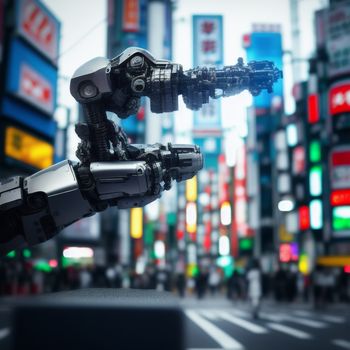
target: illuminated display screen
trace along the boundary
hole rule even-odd
[[[322,170],[321,166],[313,166],[310,171],[309,177],[310,185],[310,194],[313,196],[320,196],[322,193]]]
[[[7,127],[5,133],[5,155],[12,158],[36,168],[42,169],[48,167],[53,164],[54,149],[53,145],[34,136],[28,133],[14,127]]]
[[[322,211],[323,211],[322,201],[319,199],[315,199],[310,202],[310,225],[312,229],[321,229],[323,225],[323,215]]]
[[[321,161],[321,149],[320,142],[315,140],[310,143],[310,148],[309,152],[310,161],[314,163]]]
[[[239,246],[240,250],[251,250],[253,246],[253,240],[249,238],[243,238],[245,239],[240,239],[239,242]]]
[[[135,239],[139,239],[142,238],[143,234],[143,209],[141,208],[131,208],[130,215],[130,236]]]
[[[299,229],[302,230],[306,230],[310,228],[310,220],[309,207],[307,206],[301,206],[298,211],[299,213]]]
[[[285,263],[293,261],[297,261],[299,256],[298,246],[297,243],[284,243],[280,245],[279,250],[279,258],[281,262],[285,262]]]
[[[294,124],[289,124],[286,129],[287,140],[288,146],[293,147],[297,145],[298,141],[298,133],[297,126]]]
[[[332,192],[331,195],[331,202],[332,206],[349,205],[350,205],[350,189],[345,189],[343,190],[337,190]]]
[[[318,96],[317,94],[313,94],[309,96],[308,97],[308,119],[309,123],[313,124],[319,121],[319,101]]]
[[[345,231],[349,230],[350,232],[350,206],[341,206],[333,208],[333,229],[336,231]]]

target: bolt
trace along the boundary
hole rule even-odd
[[[142,66],[143,62],[143,58],[140,56],[135,56],[131,59],[130,64],[130,66],[134,68],[138,68]]]

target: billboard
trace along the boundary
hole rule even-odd
[[[350,206],[337,206],[339,207],[334,207],[332,211],[332,221],[333,235],[335,238],[348,237],[350,236]]]
[[[56,106],[56,96],[57,70],[40,57],[39,55],[30,49],[17,38],[11,41],[6,82],[6,91],[11,94],[39,109],[40,111],[52,116]]]
[[[350,146],[341,146],[334,148],[331,152],[330,168],[331,170],[331,189],[342,189],[346,188],[350,189]]]
[[[350,1],[338,4],[330,8],[328,14],[327,38],[328,64],[328,73],[329,77],[339,76],[350,72]]]
[[[350,81],[343,81],[331,86],[329,93],[329,114],[333,116],[342,113],[350,113]]]
[[[10,97],[5,96],[2,101],[2,107],[1,111],[3,115],[15,121],[44,135],[53,140],[55,138],[57,127],[57,123],[53,120],[45,117],[34,109]]]
[[[233,195],[234,211],[234,217],[233,221],[234,227],[238,237],[245,237],[252,233],[249,229],[247,213],[248,207],[247,184],[247,167],[246,150],[246,146],[244,142],[240,142],[237,149],[237,158],[236,165],[234,169],[234,191]]]
[[[243,40],[243,44],[247,54],[247,61],[260,60],[268,60],[274,62],[277,68],[282,69],[283,64],[282,63],[282,36],[280,32],[274,32],[270,31],[264,32],[253,32],[250,34],[244,36]],[[254,98],[254,106],[257,108],[270,108],[273,100],[278,102],[280,108],[282,108],[283,86],[282,81],[280,80],[273,86],[274,92],[269,94],[266,90],[262,91],[260,95]],[[275,101],[274,104],[278,105]]]
[[[5,156],[35,168],[42,169],[49,167],[53,164],[54,149],[53,145],[24,130],[11,126],[7,126],[5,130],[5,143],[4,154]]]
[[[56,17],[40,2],[36,0],[18,0],[16,3],[16,29],[19,35],[27,41],[44,56],[52,62],[56,64],[57,62],[59,50],[60,24]]]
[[[122,27],[123,31],[128,32],[138,32],[140,28],[140,7],[139,0],[124,0],[123,3],[123,8]]]
[[[195,15],[193,18],[193,66],[208,66],[223,65],[223,20],[222,16],[206,15]],[[216,100],[210,100],[209,104],[204,104],[200,111],[194,112],[194,129],[211,130],[215,129],[220,131],[221,127],[221,118],[220,101]]]
[[[201,16],[195,15],[193,18],[193,40],[194,44],[193,59],[194,66],[201,65],[221,65],[223,62],[223,21],[222,16],[214,16],[210,15],[206,16]]]

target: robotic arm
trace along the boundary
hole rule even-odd
[[[145,50],[137,48],[129,48],[114,59],[96,58],[82,65],[72,77],[70,90],[72,95],[83,107],[86,121],[76,125],[76,133],[81,139],[76,154],[80,161],[76,164],[67,160],[40,171],[26,178],[16,177],[8,179],[0,183],[0,221],[1,225],[0,246],[0,255],[13,249],[46,241],[70,224],[80,219],[112,206],[127,208],[143,206],[160,197],[162,191],[170,189],[172,180],[181,181],[191,178],[203,167],[203,160],[199,148],[194,145],[146,145],[130,144],[124,131],[107,118],[106,111],[114,112],[121,118],[125,118],[137,112],[140,104],[140,97],[145,96],[150,98],[151,110],[156,113],[170,112],[178,109],[178,95],[182,94],[187,107],[194,110],[198,109],[211,98],[234,95],[246,89],[254,95],[258,95],[263,88],[271,92],[273,85],[282,74],[270,61],[252,62],[245,66],[240,58],[235,66],[228,66],[218,70],[214,68],[198,68],[183,72],[182,66],[168,61],[154,59],[150,53]]]

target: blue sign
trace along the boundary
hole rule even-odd
[[[34,109],[25,104],[18,101],[10,97],[4,97],[2,104],[2,114],[11,119],[15,120],[21,124],[26,126],[44,135],[53,139],[55,138],[56,131],[57,125],[55,121],[51,119],[45,117]]]
[[[11,42],[6,81],[6,91],[35,107],[47,114],[52,116],[56,107],[56,98],[57,70],[49,64],[25,44],[18,39],[15,39]]]
[[[249,42],[246,46],[247,58],[248,61],[259,60],[266,60],[273,61],[277,68],[282,69],[282,54],[283,56],[282,47],[282,38],[281,33],[277,32],[252,32],[249,37]],[[260,95],[254,98],[254,106],[258,108],[270,108],[272,100],[274,96],[279,96],[282,100],[283,94],[283,86],[281,78],[273,87],[274,91],[271,95],[265,89]]]

